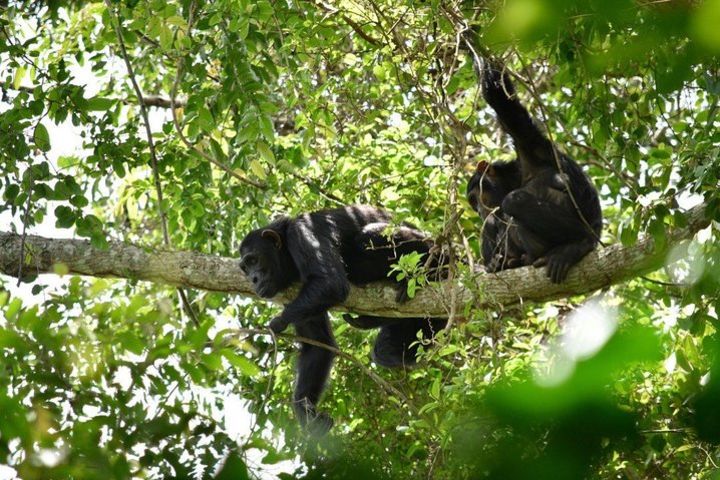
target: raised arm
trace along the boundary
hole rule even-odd
[[[522,160],[534,164],[547,164],[554,161],[553,145],[533,121],[528,111],[518,100],[514,86],[503,66],[491,63],[489,60],[485,60],[482,70],[482,82],[483,96],[496,113],[499,121],[504,130],[513,138],[514,144]]]

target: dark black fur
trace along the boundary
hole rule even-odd
[[[482,83],[484,98],[496,113],[502,127],[513,139],[521,177],[521,187],[508,192],[501,191],[500,215],[512,217],[512,223],[507,229],[514,246],[522,249],[522,264],[547,265],[547,273],[553,282],[560,283],[566,278],[569,270],[597,245],[602,226],[602,215],[597,190],[587,176],[572,158],[558,150],[533,122],[528,112],[517,99],[514,87],[507,74],[499,67],[486,61],[483,68]],[[511,173],[511,181],[517,180],[516,173]]]
[[[504,162],[500,161],[489,164],[483,161],[478,163],[476,171],[468,183],[467,190],[467,197],[471,207],[483,218],[482,237],[482,249],[483,261],[487,271],[494,272],[506,269],[521,266],[523,250],[521,246],[517,245],[509,233],[512,219],[502,211],[501,204],[507,194],[521,186],[521,175],[518,160],[510,162]]]
[[[335,347],[328,314],[330,308],[343,302],[349,293],[351,283],[360,285],[387,279],[388,272],[401,255],[413,252],[428,253],[432,245],[427,235],[408,224],[393,229],[389,239],[386,232],[391,223],[391,216],[383,210],[367,206],[350,206],[304,214],[294,218],[282,218],[263,228],[250,232],[241,243],[241,266],[259,296],[269,298],[298,281],[302,285],[298,296],[286,306],[281,314],[270,322],[270,328],[277,334],[293,324],[298,335]],[[420,331],[428,339],[445,324],[445,320],[397,319],[362,316],[354,319],[346,315],[347,322],[359,328],[380,328],[372,356],[379,365],[392,367],[415,363],[416,346],[411,346]],[[303,424],[310,423],[313,430],[322,433],[331,427],[332,419],[326,414],[316,412],[316,407],[331,369],[334,353],[326,349],[301,342],[294,401],[297,416]],[[397,298],[400,302],[405,299],[406,284],[399,282]]]

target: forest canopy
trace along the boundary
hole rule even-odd
[[[0,478],[273,478],[720,479],[720,228],[720,118],[720,1],[567,0],[446,1],[432,0],[193,0],[17,1],[0,1],[0,466]],[[336,420],[328,436],[315,438],[295,424],[291,403],[296,349],[292,334],[273,336],[266,327],[280,306],[255,297],[236,262],[244,235],[278,217],[350,204],[378,205],[427,232],[448,253],[449,279],[429,282],[416,255],[400,258],[396,271],[409,279],[409,303],[395,305],[392,289],[380,284],[352,290],[349,300],[331,313],[340,352],[322,405]],[[481,57],[502,62],[513,75],[519,98],[551,139],[577,161],[598,188],[604,219],[601,244],[557,286],[532,266],[489,275],[481,272],[481,220],[465,200],[465,187],[478,162],[513,159],[512,144],[484,99],[464,38],[472,38]],[[375,333],[352,328],[340,315],[344,312],[447,316],[451,322],[430,344],[420,345],[420,363],[413,369],[384,370],[369,359]]]

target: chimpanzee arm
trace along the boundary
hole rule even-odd
[[[490,61],[484,60],[482,84],[484,98],[496,113],[503,128],[513,139],[516,148],[520,154],[521,159],[535,164],[547,165],[554,161],[553,145],[534,123],[528,111],[519,101],[515,93],[515,89],[507,73],[502,70],[502,66],[494,65]]]
[[[306,426],[313,434],[322,435],[332,427],[333,421],[331,417],[323,412],[317,413],[316,406],[325,387],[331,370],[335,353],[326,348],[301,342],[299,358],[297,364],[297,376],[295,388],[293,405],[296,416],[302,425]],[[302,322],[296,324],[296,332],[298,336],[308,338],[332,347],[336,347],[327,313],[307,318]]]
[[[331,307],[344,301],[348,296],[350,289],[342,259],[337,249],[327,237],[317,232],[309,225],[300,222],[288,229],[287,240],[288,249],[300,274],[302,286],[296,298],[284,307],[283,312],[270,322],[270,328],[277,333],[282,332],[291,323],[298,325],[307,318],[323,314]]]
[[[484,221],[482,231],[482,253],[484,264],[486,267],[490,266],[497,252],[498,243],[498,239],[500,236],[500,229],[499,220],[494,212],[485,218]]]

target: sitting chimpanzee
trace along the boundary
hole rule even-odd
[[[328,314],[330,308],[343,302],[349,294],[350,284],[363,284],[387,279],[392,266],[401,255],[412,252],[428,253],[432,245],[426,234],[407,224],[391,229],[391,216],[383,210],[367,206],[348,206],[341,208],[304,214],[294,218],[281,218],[262,228],[250,232],[241,243],[241,267],[259,296],[269,299],[295,282],[301,282],[301,288],[296,298],[286,305],[282,313],[270,322],[270,328],[277,333],[286,329],[289,324],[294,325],[297,335],[335,347]],[[380,328],[373,352],[373,358],[378,364],[391,367],[412,364],[415,360],[417,333],[421,331],[425,338],[431,338],[433,333],[444,326],[446,320],[410,319],[394,319],[363,316],[353,319],[346,315],[347,322],[359,328]],[[331,370],[334,353],[322,347],[301,342],[293,406],[301,423],[306,424],[316,433],[325,433],[332,425],[332,419],[326,414],[316,412],[316,407]],[[398,301],[405,299],[406,284],[398,283]]]
[[[566,277],[569,270],[597,245],[602,225],[602,215],[597,191],[591,181],[574,160],[556,148],[534,123],[528,112],[517,99],[514,87],[507,74],[499,67],[486,60],[483,67],[482,84],[484,98],[497,114],[501,126],[512,137],[518,158],[503,168],[496,162],[492,164],[494,177],[490,175],[491,195],[497,196],[489,202],[489,207],[500,206],[499,215],[492,221],[511,218],[510,226],[482,233],[494,239],[493,250],[501,243],[501,237],[509,235],[511,239],[510,250],[500,253],[501,258],[515,258],[517,248],[521,248],[521,265],[547,266],[547,274],[554,283],[561,283]],[[517,184],[519,177],[520,187],[507,191],[507,185]],[[517,263],[513,260],[505,263],[508,267]],[[469,196],[474,186],[469,185]]]

